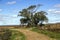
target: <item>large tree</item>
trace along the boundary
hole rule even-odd
[[[27,23],[27,25],[33,26],[37,26],[40,21],[40,25],[42,25],[44,21],[48,21],[47,17],[46,16],[47,13],[43,11],[41,11],[37,12],[37,11],[41,5],[32,5],[28,7],[29,8],[24,9],[21,11],[19,11],[19,16],[20,16],[24,17],[20,19],[21,23],[23,24]]]

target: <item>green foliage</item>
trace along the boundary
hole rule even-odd
[[[44,34],[52,38],[55,38],[56,40],[60,40],[60,32],[54,32],[46,30],[41,30],[35,27],[36,28],[32,28],[32,32],[33,31]]]
[[[24,34],[18,31],[16,31],[12,30],[12,34],[10,40],[25,40],[25,38],[26,38]]]
[[[47,19],[46,15],[47,13],[43,11],[41,11],[37,12],[37,9],[42,5],[32,5],[28,7],[29,8],[23,9],[23,10],[19,12],[19,16],[25,17],[20,19],[20,20],[22,24],[25,24],[26,23],[31,26],[37,26],[40,21],[40,25],[41,24],[45,21],[45,22],[49,20]]]

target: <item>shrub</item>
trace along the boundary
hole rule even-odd
[[[11,30],[7,29],[1,29],[0,32],[0,40],[9,40],[12,33]]]

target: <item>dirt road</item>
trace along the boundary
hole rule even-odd
[[[43,34],[41,34],[34,32],[31,31],[26,29],[12,29],[15,30],[22,32],[24,35],[25,33],[26,39],[27,40],[56,40],[51,38],[50,38],[47,36]]]

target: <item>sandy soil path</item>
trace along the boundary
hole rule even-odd
[[[56,40],[51,38],[50,38],[47,36],[43,34],[41,34],[34,32],[31,31],[26,29],[12,29],[15,30],[22,32],[24,35],[25,33],[26,39],[27,40]]]

